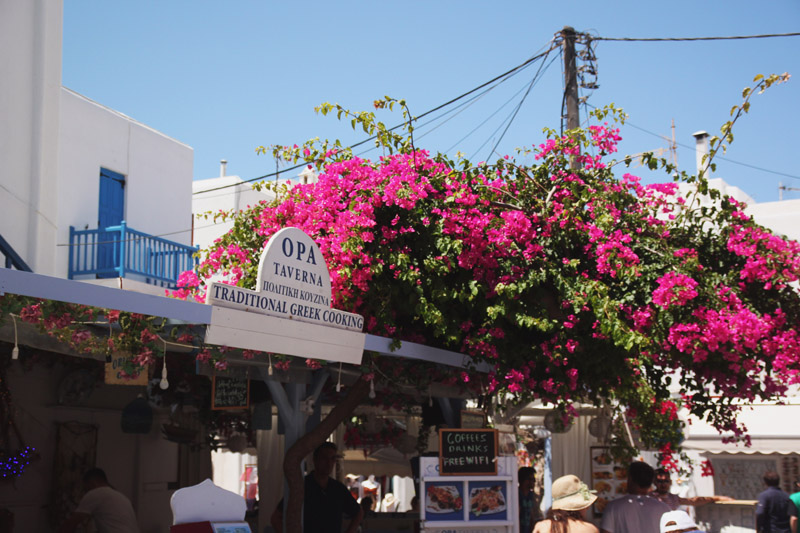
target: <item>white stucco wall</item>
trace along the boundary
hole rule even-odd
[[[800,241],[800,199],[795,199],[776,202],[769,202],[749,205],[745,212],[753,217],[756,222],[771,229],[775,233],[782,235],[794,240]]]
[[[3,171],[0,176],[0,233],[33,270],[45,274],[53,274],[55,270],[53,252],[56,240],[57,190],[58,101],[61,81],[62,2],[49,0],[0,1],[0,125],[0,159],[3,163]]]
[[[213,217],[206,218],[197,218],[197,216],[208,212],[217,213],[221,211],[239,211],[255,205],[262,201],[269,201],[275,198],[271,191],[254,191],[250,183],[243,183],[241,178],[237,176],[221,176],[221,177],[192,182],[192,212],[195,216],[194,244],[204,248],[210,245],[217,239],[229,231],[234,226],[231,221],[214,223]]]
[[[63,87],[60,100],[61,116],[59,134],[59,181],[58,244],[69,244],[69,226],[97,228],[99,197],[99,179],[101,167],[125,175],[125,200],[124,219],[130,228],[188,245],[191,240],[191,192],[193,168],[193,152],[192,148],[136,121]],[[57,246],[56,275],[64,278],[67,274],[68,246]]]

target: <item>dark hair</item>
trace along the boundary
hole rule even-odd
[[[545,518],[551,521],[550,528],[550,533],[568,533],[569,524],[568,523],[569,520],[584,521],[580,511],[573,511],[561,509],[551,509],[548,510]]]
[[[528,479],[533,478],[534,474],[534,469],[527,466],[519,468],[518,473],[518,482],[521,483]]]
[[[360,504],[363,509],[364,509],[365,513],[372,510],[373,500],[370,496],[365,496],[361,499]]]
[[[108,482],[105,472],[99,468],[92,468],[85,472],[83,476],[83,481],[86,482],[95,481],[99,481],[107,484]]]
[[[418,507],[419,501],[418,497],[419,496],[415,495],[411,498],[410,503],[412,511],[414,509],[416,508],[414,507]]]
[[[763,479],[764,483],[768,486],[775,486],[775,487],[779,486],[780,478],[777,472],[773,471],[768,471],[764,474]]]
[[[319,445],[314,451],[313,455],[313,459],[317,459],[322,451],[326,449],[331,449],[335,452],[339,452],[337,446],[333,442],[327,441]]]
[[[635,461],[630,464],[628,471],[629,478],[631,482],[641,489],[647,489],[652,485],[655,474],[654,469],[646,463],[639,461]]]

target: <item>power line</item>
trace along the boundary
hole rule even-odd
[[[519,65],[468,91],[414,118],[414,120],[418,120],[478,91],[500,79],[504,81],[530,65],[537,60],[547,55],[556,46],[552,40],[549,48],[545,51],[535,55]],[[257,181],[276,176],[279,172],[273,172],[258,177],[245,180],[239,183],[226,185],[206,190],[202,192],[210,192],[236,186],[242,183],[248,183]],[[351,145],[348,148],[352,149],[376,138],[378,136],[373,136]],[[298,169],[309,164],[305,162],[285,169],[281,172],[287,172]],[[404,126],[406,123],[402,123],[388,129],[388,131],[393,131]]]
[[[524,85],[485,119],[444,151],[445,154],[448,153],[466,139],[468,138],[476,132],[510,103],[525,89]],[[488,140],[483,143],[480,148],[488,142]],[[471,160],[474,157],[470,157]]]
[[[503,132],[494,145],[487,158],[487,160],[491,158],[491,154],[493,154],[497,148],[515,119],[524,102],[532,89],[539,80],[540,79],[540,74],[543,74],[542,69],[544,66],[546,71],[555,59],[555,58],[545,67],[546,57],[540,65],[538,70],[531,81],[530,85],[517,106],[509,120]]]
[[[733,40],[756,39],[762,38],[793,37],[800,36],[800,32],[791,32],[793,33],[767,34],[740,36],[723,36],[701,37],[667,38],[629,38],[627,37],[619,38],[591,36],[592,40],[614,41],[627,42],[672,42],[695,41]]]
[[[724,156],[716,155],[715,158],[720,160],[758,170],[764,172],[791,178],[800,180],[800,176],[798,176],[782,172],[772,170],[746,163],[733,160]],[[626,119],[625,125],[657,137],[664,139],[664,136],[658,134],[636,125],[627,120]],[[676,141],[676,144],[681,147],[694,150],[696,148]],[[586,104],[591,107],[596,108],[590,104]]]

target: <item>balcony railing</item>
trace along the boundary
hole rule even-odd
[[[4,264],[6,268],[14,268],[23,271],[32,272],[31,268],[24,261],[4,238],[0,234],[0,253],[4,256],[5,260]]]
[[[184,245],[158,237],[152,236],[130,228],[122,221],[120,225],[97,229],[76,230],[70,226],[69,268],[68,275],[69,279],[85,276],[93,276],[100,278],[141,276],[147,283],[167,287],[174,287],[181,272],[193,269],[198,261],[193,255],[199,248]]]

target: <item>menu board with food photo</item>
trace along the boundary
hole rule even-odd
[[[468,485],[469,499],[469,520],[506,520],[507,516],[507,500],[506,491],[507,487],[506,483],[495,481],[470,481]]]
[[[430,521],[442,521],[463,520],[463,497],[462,493],[463,487],[463,482],[429,482],[425,484],[425,509],[426,519]]]
[[[608,447],[590,447],[591,463],[591,488],[596,491],[598,497],[593,507],[595,517],[601,516],[607,503],[627,493],[627,468],[614,462]]]

